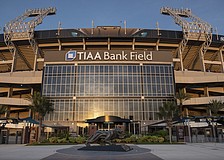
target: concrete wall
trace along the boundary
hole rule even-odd
[[[205,83],[220,82],[224,82],[224,74],[222,73],[207,72],[191,71],[176,71],[174,72],[175,76],[175,82],[178,83]]]
[[[27,106],[31,104],[31,102],[26,99],[20,98],[14,98],[0,97],[0,104],[6,105],[17,106]]]
[[[224,96],[213,96],[209,97],[203,97],[195,98],[191,98],[188,100],[187,100],[182,104],[187,105],[197,105],[206,104],[210,104],[208,103],[212,100],[219,100],[224,101]]]
[[[6,83],[19,84],[41,84],[42,80],[42,71],[34,71],[36,72],[28,71],[24,71],[22,72],[5,73],[1,73],[0,76],[0,83],[4,83],[8,84]]]

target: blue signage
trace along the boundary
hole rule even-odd
[[[68,51],[65,56],[65,60],[68,61],[73,61],[76,57],[76,51]]]

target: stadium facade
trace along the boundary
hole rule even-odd
[[[28,23],[20,24],[16,23],[19,19],[10,22],[6,25],[4,34],[0,34],[0,103],[10,108],[10,117],[20,119],[30,117],[28,96],[32,95],[34,91],[39,91],[51,100],[54,105],[54,112],[45,116],[44,124],[50,126],[68,126],[72,132],[79,132],[87,125],[84,121],[102,116],[117,116],[126,119],[131,119],[134,127],[139,132],[148,130],[148,126],[160,120],[157,115],[158,109],[164,102],[174,101],[176,92],[180,89],[191,95],[190,99],[184,102],[184,108],[188,116],[207,116],[207,107],[210,101],[214,99],[224,101],[224,67],[223,56],[224,36],[213,34],[211,26],[193,15],[189,9],[173,9],[165,7],[161,9],[161,13],[170,15],[174,18],[176,23],[182,27],[184,31],[172,31],[156,29],[123,28],[119,26],[101,26],[89,28],[48,30],[34,31],[36,21],[31,21],[29,27],[23,27]],[[22,19],[38,15],[41,20],[47,15],[53,14],[57,11],[53,8],[29,10],[23,15]],[[191,19],[194,23],[184,21],[186,17]]]

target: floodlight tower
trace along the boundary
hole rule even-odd
[[[184,70],[183,59],[182,55],[185,48],[188,42],[188,40],[193,40],[202,41],[203,43],[201,46],[199,54],[202,62],[202,71],[204,71],[205,72],[204,55],[206,52],[212,41],[212,26],[208,23],[202,20],[198,17],[192,14],[191,10],[189,9],[177,9],[166,7],[162,7],[160,11],[161,11],[162,14],[169,15],[174,19],[175,23],[181,27],[182,27],[183,34],[183,38],[180,44],[179,43],[178,53],[180,61],[180,68],[182,72]],[[187,21],[186,19],[187,18],[191,21]]]
[[[17,56],[21,56],[20,57],[24,62],[30,70],[36,70],[36,63],[37,57],[39,54],[42,58],[43,56],[34,37],[34,30],[37,25],[41,24],[43,20],[46,16],[55,14],[56,12],[56,8],[50,7],[49,8],[29,9],[25,11],[25,13],[11,21],[6,24],[4,28],[4,39],[5,43],[8,47],[13,56],[13,61],[11,69],[11,72],[15,71],[14,70]],[[17,41],[19,40],[28,40],[32,48],[35,55],[35,60],[34,65],[30,64],[26,58],[21,52],[21,51],[13,41]],[[27,22],[25,22],[26,19],[32,17],[34,18]]]

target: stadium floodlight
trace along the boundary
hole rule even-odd
[[[183,32],[183,39],[180,44],[179,46],[179,50],[177,51],[179,55],[181,65],[181,69],[182,71],[184,70],[182,58],[182,54],[188,42],[188,40],[198,40],[203,42],[202,46],[201,44],[200,55],[202,60],[204,58],[202,58],[206,52],[212,41],[212,26],[208,23],[204,21],[198,17],[193,14],[192,14],[191,10],[187,8],[185,9],[178,9],[167,7],[162,7],[160,10],[161,13],[167,15],[169,15],[174,19],[175,23],[181,27]],[[198,57],[194,56],[192,60],[193,61]],[[190,19],[190,21],[187,21],[186,18]],[[205,66],[203,66],[204,69],[202,70],[205,70]],[[203,61],[202,64],[204,64]],[[186,66],[189,67],[189,65]]]
[[[30,9],[26,10],[25,13],[20,16],[17,17],[6,24],[4,28],[4,39],[5,43],[13,56],[20,55],[21,60],[22,59],[29,69],[33,69],[33,67],[35,71],[36,68],[31,66],[31,65],[23,55],[21,52],[21,50],[17,48],[13,41],[20,40],[28,40],[33,50],[34,54],[40,54],[42,58],[43,57],[41,52],[38,47],[38,45],[35,40],[34,37],[34,30],[37,25],[41,24],[44,18],[48,15],[52,15],[56,13],[56,8],[52,7],[47,7],[49,8],[44,8]],[[35,17],[29,21],[25,21],[25,20],[30,17]],[[13,68],[15,67],[12,67],[11,71],[15,70]]]

